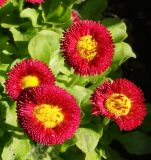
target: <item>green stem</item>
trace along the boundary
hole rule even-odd
[[[97,86],[98,86],[105,80],[106,80],[107,77],[106,76],[110,73],[111,69],[110,68],[108,69],[100,75],[99,76],[95,83],[88,88],[92,90],[93,90],[97,88]]]
[[[104,128],[109,124],[110,120],[110,118],[109,120],[106,116],[103,120],[101,126],[99,123],[98,126],[98,132],[100,136],[100,138],[103,136]]]
[[[5,123],[4,123],[0,126],[5,130],[10,130],[15,131],[22,132],[22,129],[18,127]]]
[[[36,148],[38,149],[39,153],[45,153],[48,148],[49,147],[38,143],[37,142]]]
[[[80,75],[75,74],[71,80],[67,85],[68,86],[73,87],[77,82],[80,76]]]
[[[103,120],[102,125],[103,123],[103,127],[107,126],[109,124],[110,120],[109,118],[105,117]]]
[[[99,86],[101,82],[103,82],[104,79],[105,81],[105,76],[102,77],[101,75],[96,82],[96,83],[89,87],[89,89],[94,90],[98,87],[96,86]]]
[[[23,4],[24,0],[19,0],[18,7],[19,12],[21,12],[23,8]]]

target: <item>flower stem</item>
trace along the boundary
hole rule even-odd
[[[36,147],[39,153],[45,153],[48,148],[49,147],[38,143],[37,143]]]
[[[23,0],[19,0],[18,7],[19,12],[21,12],[23,8],[23,3],[24,1]]]
[[[98,134],[99,132],[100,138],[103,136],[104,128],[109,124],[110,120],[110,118],[109,120],[106,116],[103,120],[102,122],[101,120],[101,126],[100,124],[96,124],[98,125],[97,130]]]
[[[104,127],[108,125],[110,121],[110,119],[106,117],[104,118],[102,123]]]
[[[73,87],[77,82],[80,76],[81,75],[74,74],[73,78],[71,80],[67,85],[68,86]]]
[[[1,125],[2,129],[6,130],[10,130],[20,132],[22,132],[22,129],[18,127],[17,127],[10,124],[4,123]]]

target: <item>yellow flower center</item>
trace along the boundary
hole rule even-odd
[[[37,105],[34,110],[33,113],[39,122],[40,121],[45,127],[46,128],[52,128],[56,127],[56,125],[60,123],[64,120],[64,116],[62,112],[61,113],[61,108],[60,108],[57,106],[55,106],[47,104],[43,104],[41,105]]]
[[[39,79],[35,76],[31,76],[30,75],[23,77],[23,79],[21,81],[21,86],[23,89],[31,87],[35,87],[39,85]]]
[[[97,54],[98,47],[98,43],[93,38],[91,35],[86,35],[88,36],[84,36],[80,38],[77,44],[77,49],[79,53],[82,58],[88,60],[86,61],[90,61],[94,59]]]
[[[121,94],[115,93],[114,93],[106,100],[105,105],[108,110],[108,111],[117,116],[123,116],[128,114],[130,110],[131,106],[131,102],[129,98],[126,96]]]

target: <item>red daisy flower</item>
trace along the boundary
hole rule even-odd
[[[126,130],[128,131],[134,129],[141,124],[146,114],[146,107],[145,107],[143,94],[140,88],[139,88],[131,82],[130,81],[125,79],[121,78],[117,79],[111,83],[108,81],[104,83],[99,87],[96,90],[93,94],[91,99],[92,105],[92,114],[96,115],[96,116],[100,115],[104,115],[116,121],[116,122],[119,126],[121,130]]]
[[[40,4],[44,2],[44,0],[24,0],[27,2],[34,4]]]
[[[106,70],[111,64],[113,55],[114,47],[113,41],[111,36],[109,32],[106,27],[101,24],[91,20],[80,20],[75,22],[74,22],[64,34],[61,44],[62,51],[66,62],[72,67],[74,68],[75,72],[80,74],[81,75],[90,75],[99,74]]]
[[[7,1],[8,0],[0,0],[0,7],[2,7]]]
[[[73,10],[72,13],[73,22],[81,20],[80,19],[78,13],[76,10]]]
[[[54,84],[55,79],[50,69],[42,62],[37,60],[27,59],[28,60],[24,60],[21,62],[16,64],[11,70],[8,74],[8,78],[6,81],[6,90],[12,99],[17,100],[18,97],[23,90],[27,88],[34,87],[38,86],[42,84]]]
[[[25,132],[32,140],[40,143],[45,145],[49,145],[60,144],[69,139],[72,137],[79,125],[80,121],[80,110],[74,98],[74,97],[69,94],[64,90],[58,87],[54,86],[44,85],[40,85],[42,86],[32,88],[28,90],[26,90],[22,93],[17,102],[17,111],[18,121],[19,125],[23,128]]]

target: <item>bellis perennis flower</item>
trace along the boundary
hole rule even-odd
[[[104,83],[99,87],[96,90],[93,94],[91,100],[93,108],[92,109],[92,114],[96,116],[101,115],[103,115],[107,117],[116,121],[121,130],[124,130],[128,131],[134,129],[141,124],[146,114],[146,109],[145,107],[143,94],[140,88],[139,88],[131,82],[129,80],[123,79],[119,78],[121,79],[117,79],[112,83],[108,81]]]
[[[0,7],[2,7],[7,1],[8,0],[0,0]]]
[[[19,125],[23,128],[25,132],[32,140],[40,143],[45,145],[49,145],[60,144],[69,139],[72,137],[79,125],[80,121],[80,110],[74,98],[74,97],[69,94],[64,90],[58,87],[54,86],[44,85],[39,86],[41,87],[35,87],[24,91],[19,98],[17,104],[17,111],[18,121]]]
[[[76,10],[72,10],[72,14],[73,22],[79,21],[80,19],[77,11]]]
[[[101,24],[91,20],[78,20],[80,21],[75,21],[69,28],[67,31],[65,31],[62,39],[61,46],[63,54],[65,60],[70,66],[74,68],[75,72],[81,75],[92,75],[99,74],[106,70],[111,64],[113,55],[114,47],[113,41],[111,36],[109,32],[106,27]]]
[[[8,78],[6,81],[6,90],[12,99],[17,100],[18,97],[24,89],[38,86],[42,84],[54,84],[55,79],[51,71],[48,67],[47,65],[42,62],[37,60],[27,59],[28,60],[24,60],[21,62],[16,64],[8,73]]]
[[[40,4],[44,2],[44,0],[24,0],[27,2],[34,4]]]

